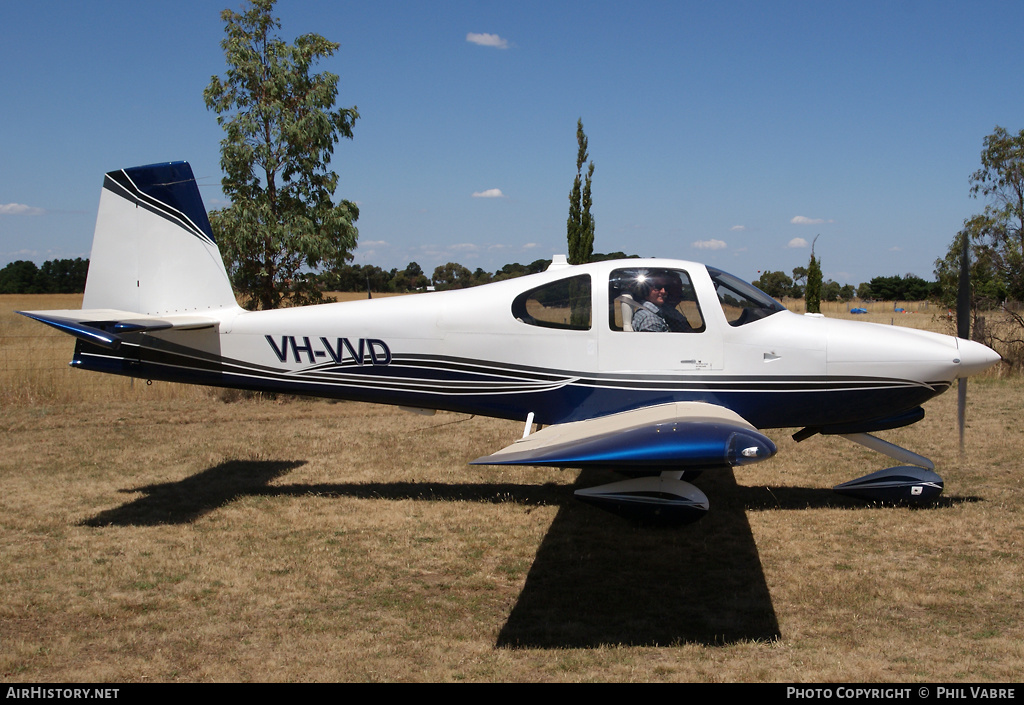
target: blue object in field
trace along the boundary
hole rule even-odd
[[[894,312],[903,313],[905,312],[905,309],[900,307],[894,309]]]
[[[854,308],[850,310],[850,313],[855,314],[866,314],[867,310],[863,308]]]

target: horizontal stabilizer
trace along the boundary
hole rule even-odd
[[[85,341],[105,347],[112,348],[120,344],[122,334],[173,329],[196,329],[212,327],[217,324],[217,320],[209,317],[193,315],[167,316],[148,316],[140,313],[108,309],[19,311],[17,313],[51,326]]]
[[[562,467],[600,466],[689,467],[735,466],[767,459],[777,451],[774,443],[736,413],[722,407],[702,402],[675,402],[647,407],[582,421],[553,425],[525,437],[494,454],[476,459],[471,464],[514,465],[536,465]]]

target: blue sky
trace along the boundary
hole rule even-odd
[[[359,107],[353,140],[338,144],[332,166],[341,176],[337,196],[360,203],[358,263],[401,268],[415,260],[428,272],[450,260],[489,271],[565,252],[565,223],[575,166],[577,118],[582,117],[596,169],[594,180],[595,249],[704,261],[751,280],[762,270],[790,270],[807,263],[813,238],[827,278],[852,285],[879,275],[914,273],[927,278],[966,217],[984,208],[969,196],[969,177],[978,167],[983,138],[998,124],[1015,133],[1023,128],[1024,2],[476,2],[279,0],[276,10],[285,40],[314,31],[342,45],[320,68],[340,75],[339,105]],[[213,74],[224,74],[222,8],[241,9],[241,0],[120,1],[0,0],[0,101],[0,262],[88,256],[103,173],[120,167],[182,159],[192,162],[208,209],[221,205],[219,151],[222,132],[201,94]]]

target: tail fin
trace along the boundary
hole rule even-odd
[[[174,162],[130,168],[106,173],[101,197],[82,309],[113,309],[157,316],[199,314],[237,306],[232,289],[190,166],[187,162]]]

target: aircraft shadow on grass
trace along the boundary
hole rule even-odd
[[[572,490],[608,481],[612,473],[585,469],[573,486],[475,483],[458,484],[419,482],[298,484],[270,486],[271,482],[304,465],[305,461],[226,461],[183,480],[122,490],[145,495],[81,522],[87,526],[142,526],[189,523],[242,496],[317,496],[438,501],[512,502],[530,506],[559,506],[559,510],[536,555],[519,598],[499,634],[497,648],[585,648],[607,645],[725,644],[748,640],[773,640],[781,635],[746,512],[769,509],[860,508],[868,506],[823,489],[737,486],[732,469],[704,473],[700,483],[716,493],[716,509],[694,526],[679,528],[642,528],[575,501]],[[940,504],[971,501],[975,498],[945,498]]]

